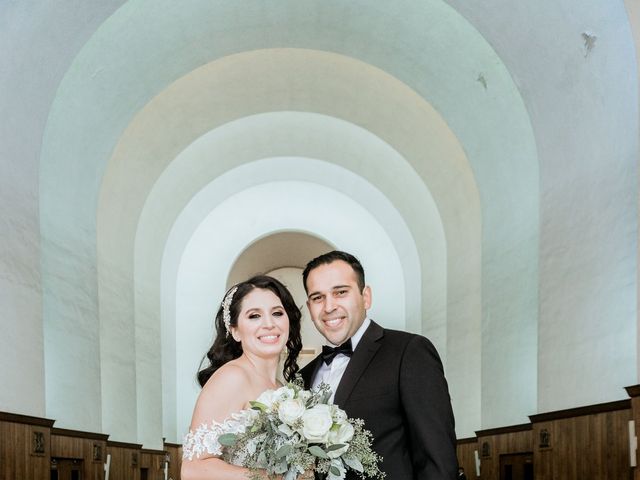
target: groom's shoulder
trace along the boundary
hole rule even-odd
[[[425,336],[405,331],[383,328],[383,341],[395,347],[409,345],[409,344],[418,346],[422,345],[433,346],[432,342]]]
[[[399,343],[403,343],[403,344],[411,342],[414,339],[418,337],[425,338],[420,335],[404,331],[386,328],[382,328],[383,334],[383,338],[385,342]]]

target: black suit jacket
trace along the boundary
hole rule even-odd
[[[440,358],[432,343],[424,337],[406,332],[384,329],[372,321],[356,348],[350,360],[335,394],[334,402],[346,411],[348,417],[364,419],[366,428],[373,432],[373,449],[384,458],[380,469],[386,473],[386,480],[455,480],[457,473],[456,442],[450,398]],[[301,370],[306,388],[310,387],[323,359],[318,357]],[[347,478],[357,478],[349,473]]]

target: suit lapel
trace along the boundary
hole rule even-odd
[[[322,363],[321,357],[318,356],[312,360],[301,372],[304,383],[306,389],[311,389],[314,379]]]
[[[379,340],[384,336],[384,329],[371,320],[371,323],[360,340],[349,362],[337,389],[334,399],[334,403],[341,406],[347,401],[356,384],[375,355],[380,346]]]

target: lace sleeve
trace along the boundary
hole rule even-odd
[[[214,421],[210,425],[202,424],[195,431],[191,430],[185,437],[183,443],[183,460],[193,460],[194,457],[198,458],[206,454],[218,457],[222,455],[222,447],[218,440],[221,435],[228,433],[243,433],[248,425],[252,422],[255,417],[255,412],[251,410],[245,410],[235,413],[221,424]]]
[[[217,438],[224,432],[220,431],[221,424],[213,424],[210,427],[205,424],[203,424],[194,431],[192,429],[185,437],[183,443],[183,459],[192,460],[194,456],[198,458],[206,453],[216,457],[222,455],[222,448]]]

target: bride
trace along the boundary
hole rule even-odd
[[[284,365],[284,380],[292,380],[298,370],[296,360],[302,346],[300,330],[301,314],[290,293],[282,283],[270,276],[256,276],[231,288],[226,294],[215,318],[217,336],[207,355],[210,365],[198,372],[198,380],[202,388],[195,406],[191,424],[191,429],[184,442],[181,478],[187,480],[248,479],[249,469],[227,463],[221,459],[221,447],[217,440],[218,435],[242,428],[248,414],[249,402],[256,399],[264,390],[275,389],[281,386],[277,379],[279,359],[283,349],[287,347],[287,356]]]

